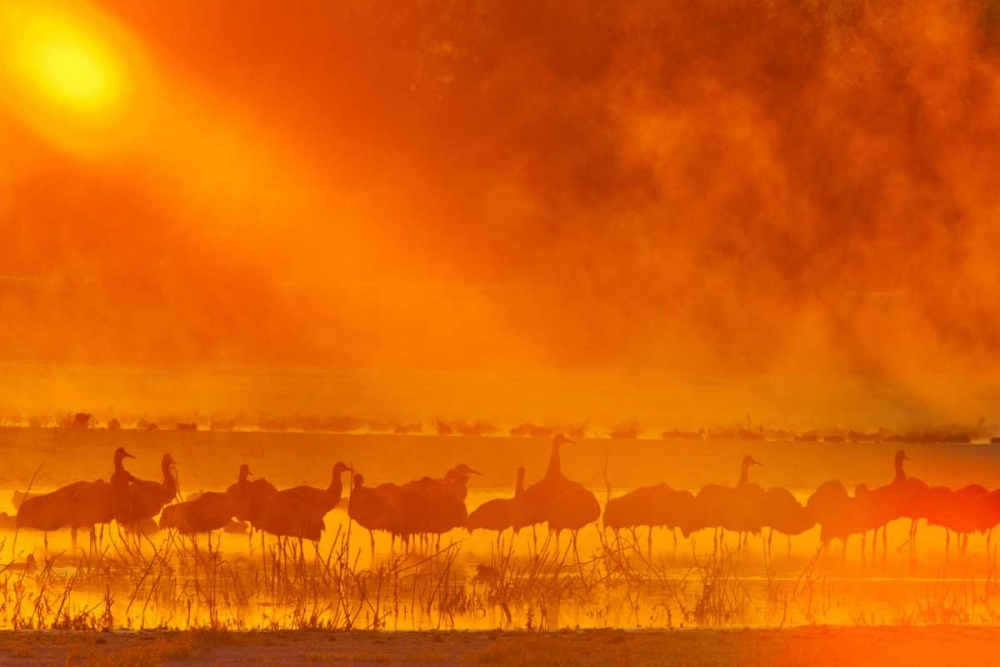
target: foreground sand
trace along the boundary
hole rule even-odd
[[[174,632],[93,634],[21,631],[0,633],[0,664],[103,665],[291,665],[391,663],[404,665],[479,664],[522,665],[811,665],[849,665],[872,664],[915,665],[990,664],[1000,652],[1000,629],[960,627],[904,628],[818,628],[784,630],[570,631],[540,634],[519,632],[331,633],[312,631],[253,633]]]

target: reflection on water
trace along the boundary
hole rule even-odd
[[[647,532],[612,534],[593,526],[581,532],[577,545],[529,529],[497,541],[493,534],[452,531],[439,542],[406,553],[379,534],[373,558],[367,532],[349,524],[342,508],[328,514],[324,539],[317,545],[291,543],[279,548],[275,539],[226,534],[193,542],[162,532],[147,536],[123,535],[113,525],[101,537],[98,554],[91,555],[84,534],[75,550],[66,532],[50,535],[47,550],[40,533],[6,531],[0,556],[1,622],[8,627],[152,627],[167,626],[414,628],[784,626],[808,624],[995,623],[1000,612],[996,549],[988,556],[986,536],[972,537],[966,553],[944,552],[944,531],[921,526],[917,536],[917,562],[910,561],[908,521],[890,524],[887,556],[874,559],[858,538],[820,553],[817,529],[790,540],[775,535],[769,557],[759,536],[742,552],[731,534],[716,548],[711,530],[684,539],[658,529],[650,541]],[[0,446],[6,459],[0,503],[9,506],[14,489],[24,489],[42,461],[37,486],[51,488],[79,478],[106,477],[113,448],[124,443],[140,457],[131,468],[140,477],[155,478],[159,454],[169,450],[179,462],[184,490],[225,488],[233,479],[239,462],[247,461],[279,486],[302,483],[323,484],[328,475],[317,468],[316,461],[352,460],[376,481],[403,480],[462,460],[485,469],[484,484],[469,493],[469,509],[490,498],[510,495],[505,474],[523,460],[535,471],[543,469],[548,446],[534,441],[418,438],[372,439],[347,436],[307,437],[243,434],[76,433],[19,429],[0,431]],[[811,483],[836,461],[797,444],[765,443],[772,454],[761,471],[759,483],[790,486],[804,500]],[[985,454],[924,446],[938,469],[918,473],[919,454],[912,454],[915,472],[931,483],[949,483],[940,477],[988,482],[994,471],[974,464]],[[577,477],[595,481],[587,466],[608,465],[610,479],[635,452],[625,448],[609,456],[601,455],[602,442],[564,453],[564,466]],[[726,482],[747,443],[731,443],[707,470],[677,469],[679,479]],[[858,479],[878,483],[888,477],[885,445],[850,445],[870,469],[849,468]],[[670,455],[649,458],[648,472],[617,476],[632,487],[656,473],[672,484]],[[797,455],[804,465],[784,465]],[[37,570],[27,564],[29,553],[35,556]],[[601,499],[607,492],[590,484]]]

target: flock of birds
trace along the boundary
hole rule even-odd
[[[325,528],[324,517],[342,502],[344,472],[354,472],[347,510],[352,521],[369,531],[373,555],[375,531],[384,532],[408,546],[416,539],[424,543],[455,529],[496,531],[498,541],[503,533],[546,524],[556,537],[568,530],[575,546],[578,531],[602,518],[596,494],[562,474],[560,447],[573,442],[561,434],[555,435],[545,476],[525,488],[525,468],[519,468],[513,497],[488,500],[469,514],[465,504],[470,476],[480,474],[463,463],[449,470],[440,478],[427,477],[403,484],[366,485],[363,477],[341,461],[335,464],[328,488],[301,486],[280,490],[263,478],[253,479],[248,465],[241,466],[237,480],[224,492],[201,492],[179,502],[176,464],[169,454],[162,456],[162,482],[139,480],[124,468],[124,460],[133,457],[121,447],[114,452],[114,470],[108,481],[79,481],[45,494],[23,496],[16,517],[16,528],[36,529],[47,532],[70,528],[75,546],[78,529],[89,529],[93,549],[97,528],[114,521],[128,530],[141,530],[159,515],[158,527],[191,536],[229,529],[235,524],[240,533],[250,528],[279,537],[318,542]],[[964,552],[970,533],[987,533],[1000,523],[1000,489],[991,491],[975,484],[960,488],[932,487],[904,473],[905,452],[895,454],[895,477],[891,483],[871,489],[860,483],[851,495],[839,481],[824,482],[803,505],[786,488],[763,488],[750,481],[750,469],[760,463],[746,455],[735,487],[711,484],[694,493],[663,484],[641,487],[606,502],[602,526],[616,531],[647,528],[650,552],[654,528],[671,530],[676,548],[678,530],[686,538],[698,531],[710,529],[717,547],[728,530],[739,535],[738,546],[745,549],[750,535],[768,533],[763,547],[769,552],[774,533],[792,537],[819,525],[822,547],[834,540],[846,541],[854,535],[862,536],[862,555],[866,553],[865,540],[872,533],[872,556],[877,556],[878,532],[882,531],[883,558],[887,551],[886,526],[898,518],[911,520],[908,545],[913,558],[918,521],[945,528],[948,546],[954,532]]]

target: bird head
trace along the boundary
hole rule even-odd
[[[118,447],[115,452],[114,456],[116,461],[121,461],[126,458],[136,458],[125,450],[123,447]]]
[[[754,465],[762,466],[763,464],[755,459],[750,455],[746,455],[743,461],[743,466],[747,468]]]
[[[561,433],[556,433],[553,439],[553,445],[572,444],[576,444],[560,432]]]
[[[463,476],[471,474],[478,475],[482,475],[482,473],[475,470],[463,463],[458,465],[449,471],[448,470],[449,474],[453,474],[455,476]]]
[[[364,477],[359,473],[355,473],[353,479],[355,489],[359,489],[363,487],[364,483]]]
[[[244,480],[252,476],[250,469],[248,464],[241,464],[239,474],[239,479]]]
[[[895,455],[895,459],[897,464],[903,461],[909,461],[910,459],[906,454],[904,450],[898,450]]]
[[[346,471],[351,470],[350,466],[339,460],[335,465],[333,471],[335,476],[339,476]]]

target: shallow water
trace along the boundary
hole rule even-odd
[[[785,537],[775,535],[769,558],[764,553],[764,536],[754,536],[742,552],[732,534],[716,552],[710,530],[675,543],[668,531],[655,530],[650,557],[646,531],[616,537],[593,526],[581,531],[575,552],[564,535],[559,552],[542,527],[536,543],[527,529],[499,556],[493,534],[455,531],[441,538],[441,555],[430,549],[400,561],[400,546],[378,535],[373,559],[366,531],[353,527],[347,560],[352,577],[375,585],[395,583],[396,590],[378,590],[382,627],[405,629],[436,627],[673,627],[703,625],[762,627],[826,624],[994,623],[1000,611],[995,552],[988,558],[985,536],[973,536],[964,556],[953,548],[946,559],[943,530],[919,527],[916,562],[909,558],[907,521],[890,524],[888,554],[872,559],[870,541],[862,560],[860,539],[850,540],[845,557],[839,542],[818,555],[818,528],[792,539],[790,552]],[[138,477],[157,478],[159,455],[169,450],[178,462],[183,492],[226,488],[242,461],[281,487],[301,483],[325,486],[334,460],[351,461],[374,484],[436,474],[461,460],[485,473],[472,482],[467,505],[470,510],[487,499],[510,495],[512,469],[522,462],[529,470],[529,482],[547,464],[548,442],[527,439],[300,434],[65,431],[50,429],[0,429],[0,505],[10,506],[13,489],[24,489],[35,475],[34,488],[42,491],[74,480],[107,477],[111,452],[121,444],[138,457],[129,467]],[[11,564],[0,577],[8,603],[7,624],[17,582],[23,583],[23,598],[57,605],[56,587],[73,585],[66,605],[73,610],[101,609],[110,590],[115,626],[184,627],[213,623],[246,627],[297,627],[311,612],[314,622],[332,621],[341,593],[293,593],[294,580],[281,595],[266,586],[268,571],[273,571],[273,540],[263,552],[258,539],[237,535],[217,536],[217,556],[203,562],[196,578],[192,546],[180,552],[163,532],[141,541],[142,557],[130,558],[124,545],[130,540],[111,529],[102,542],[107,557],[96,571],[76,567],[88,539],[74,553],[66,532],[50,536],[47,553],[39,533],[6,534],[0,561]],[[665,481],[677,487],[695,489],[707,482],[730,483],[741,456],[749,450],[766,464],[754,474],[762,486],[785,485],[804,501],[813,485],[837,475],[850,486],[858,480],[877,485],[891,480],[894,445],[747,442],[669,443],[653,441],[586,441],[563,450],[563,469],[569,477],[586,482],[604,503],[606,474],[615,496],[639,484]],[[908,446],[913,474],[932,484],[996,483],[996,446]],[[356,601],[357,582],[346,584],[318,574],[314,549],[307,545],[303,581],[323,587],[351,587],[357,627],[369,627],[376,613],[371,602]],[[317,550],[326,558],[340,552],[349,523],[340,508],[327,516],[327,530]],[[29,552],[42,564],[46,555],[60,554],[49,578],[21,570]],[[499,566],[511,586],[475,580],[477,565]],[[31,588],[49,586],[48,599]],[[543,562],[534,578],[525,573]]]

